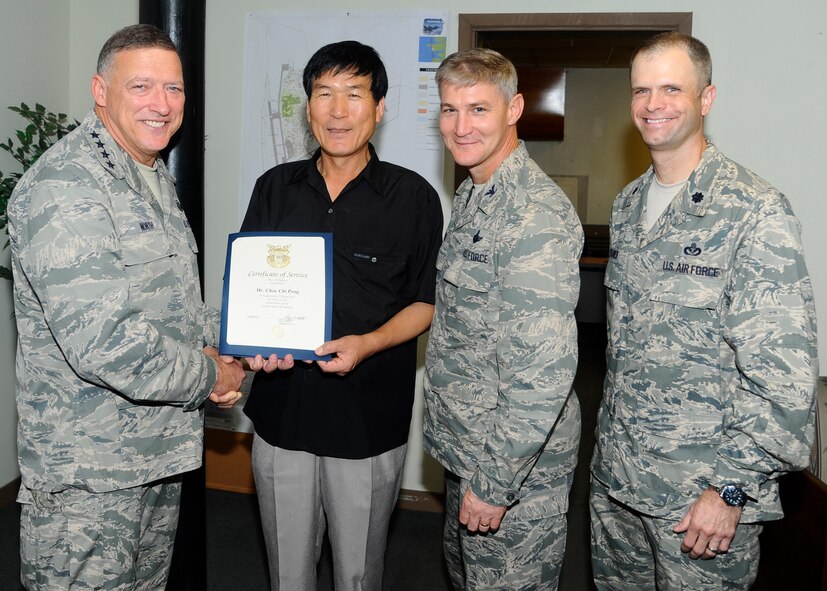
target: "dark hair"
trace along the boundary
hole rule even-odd
[[[146,24],[138,24],[125,27],[117,31],[106,41],[101,50],[98,58],[97,69],[98,74],[105,75],[107,70],[111,67],[115,54],[122,51],[145,48],[157,48],[166,49],[177,53],[177,49],[167,33],[152,25]]]
[[[309,60],[303,71],[303,85],[307,96],[311,97],[313,83],[326,74],[336,75],[342,73],[347,73],[357,76],[369,76],[371,80],[371,93],[375,101],[379,102],[386,95],[388,87],[388,79],[384,65],[378,53],[371,47],[352,40],[329,44],[319,49]]]
[[[712,62],[709,50],[704,43],[693,37],[674,31],[668,31],[649,37],[634,51],[630,61],[630,67],[638,55],[655,53],[670,48],[679,48],[685,50],[697,71],[699,86],[699,91],[701,91],[712,83]]]

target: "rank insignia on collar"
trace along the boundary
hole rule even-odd
[[[489,190],[485,193],[486,196],[490,196],[494,194],[496,190],[496,185],[492,185]]]
[[[100,151],[105,163],[110,169],[114,169],[114,167],[115,167],[113,163],[110,159],[110,153],[104,148],[106,147],[102,147],[101,146]]]
[[[701,192],[697,192],[693,194],[691,198],[694,203],[699,203],[704,200],[704,196]]]

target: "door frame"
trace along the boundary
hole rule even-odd
[[[675,12],[671,13],[487,13],[483,14],[471,13],[462,13],[458,15],[458,50],[476,48],[477,32],[503,30],[513,31],[526,30],[537,31],[548,30],[597,31],[601,30],[612,31],[630,30],[635,31],[659,31],[672,30],[691,35],[692,23],[692,12]]]

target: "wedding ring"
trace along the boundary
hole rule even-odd
[[[488,523],[484,523],[481,522],[478,524],[482,527],[489,527],[490,524]]]

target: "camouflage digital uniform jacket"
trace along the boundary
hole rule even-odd
[[[644,195],[654,176],[653,168],[624,188],[612,206],[610,258],[605,278],[608,295],[608,366],[598,424],[598,442],[592,465],[593,476],[608,486],[610,496],[644,514],[679,520],[707,485],[739,484],[755,502],[747,502],[741,522],[775,519],[782,515],[775,478],[785,471],[806,467],[814,434],[814,402],[817,367],[814,301],[800,241],[800,227],[785,197],[759,177],[730,160],[709,143],[697,168],[650,232],[645,229]]]
[[[157,201],[132,159],[117,144],[93,111],[88,114],[79,127],[46,152],[18,183],[8,207],[18,341],[16,362],[19,460],[22,479],[20,502],[27,502],[27,488],[49,492],[75,487],[95,492],[126,488],[199,467],[202,447],[202,405],[217,380],[217,368],[200,350],[206,343],[217,343],[218,313],[201,302],[197,271],[195,239],[175,196],[173,181],[160,158],[157,162],[166,203]]]
[[[483,188],[466,201],[474,184],[468,178],[456,192],[451,220],[438,257],[436,305],[426,356],[425,389],[426,408],[424,434],[426,450],[450,471],[469,480],[472,492],[491,505],[510,506],[528,518],[556,515],[567,511],[569,476],[576,464],[580,427],[579,406],[572,388],[577,362],[577,333],[574,311],[579,293],[579,259],[583,244],[583,230],[568,198],[528,155],[523,142],[503,162]]]

